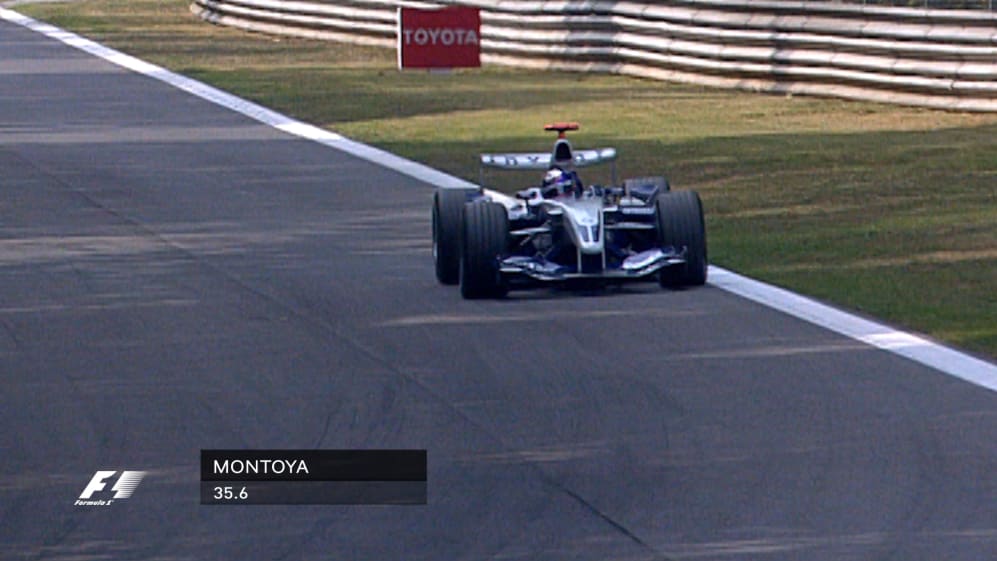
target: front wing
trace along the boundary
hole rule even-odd
[[[579,279],[601,279],[613,282],[640,281],[645,280],[666,267],[684,264],[686,262],[684,249],[680,252],[667,248],[649,250],[627,257],[619,267],[607,268],[592,272],[581,272],[576,268],[522,256],[512,256],[501,260],[499,270],[504,277],[521,277],[543,282],[555,282]]]

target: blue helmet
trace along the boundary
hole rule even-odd
[[[573,193],[574,181],[571,173],[565,171],[559,168],[555,167],[549,170],[545,175],[542,184],[542,193],[546,196],[558,196]]]

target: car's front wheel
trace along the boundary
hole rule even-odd
[[[706,235],[701,201],[696,191],[672,191],[659,194],[656,203],[659,242],[662,247],[671,247],[678,251],[685,251],[685,263],[665,268],[660,273],[659,280],[661,285],[665,287],[696,286],[702,285],[706,283],[708,265]]]
[[[509,231],[508,216],[505,207],[498,203],[483,200],[473,202],[464,206],[463,225],[462,254],[460,262],[460,285],[462,296],[468,299],[496,297],[504,296],[507,291],[499,270],[500,260],[506,250]]]
[[[459,272],[461,253],[461,238],[462,232],[463,210],[467,197],[467,191],[463,189],[439,188],[434,193],[432,217],[433,252],[436,276],[439,282],[446,285],[453,285],[459,283]]]

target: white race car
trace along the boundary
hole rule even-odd
[[[481,168],[545,171],[542,182],[511,197],[482,189],[436,189],[433,204],[433,250],[437,279],[444,284],[459,284],[464,298],[502,297],[511,289],[534,287],[552,283],[585,285],[657,280],[664,287],[704,285],[707,273],[707,245],[701,200],[695,191],[671,191],[665,177],[628,179],[618,186],[583,185],[576,169],[606,163],[615,166],[616,150],[612,148],[574,151],[564,132],[578,129],[577,123],[553,123],[544,128],[559,133],[551,153],[481,154]]]

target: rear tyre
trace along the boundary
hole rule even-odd
[[[501,277],[499,269],[499,261],[506,250],[509,230],[508,217],[505,207],[497,203],[481,200],[465,205],[463,209],[463,224],[462,253],[460,263],[460,285],[462,296],[467,299],[499,297],[506,295],[507,288]]]
[[[681,252],[684,248],[686,263],[667,267],[659,273],[659,282],[664,287],[699,286],[706,283],[708,265],[706,235],[701,201],[696,191],[671,191],[660,194],[656,202],[659,242],[662,247],[670,246]]]
[[[467,191],[463,189],[456,189],[438,188],[434,194],[432,214],[433,238],[433,253],[435,264],[436,277],[441,284],[448,285],[456,285],[459,281],[460,251],[462,230],[463,208],[467,199]]]

